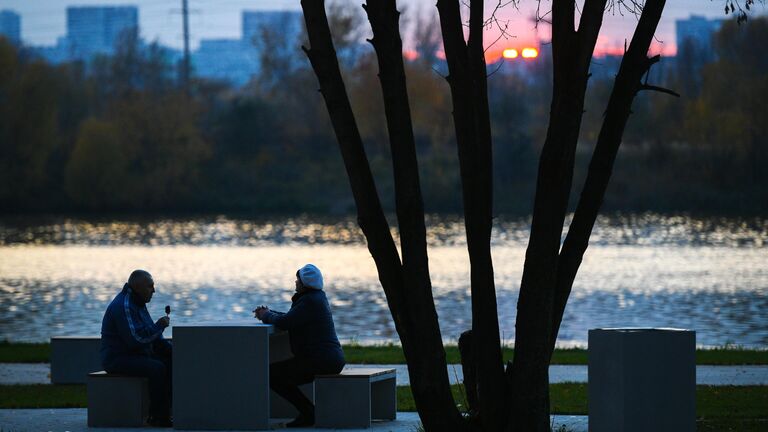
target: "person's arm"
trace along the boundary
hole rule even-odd
[[[138,348],[154,342],[160,336],[165,327],[161,326],[156,323],[146,323],[142,320],[138,309],[132,306],[127,293],[122,303],[115,308],[113,315],[118,332],[123,342],[130,348]]]
[[[268,310],[261,319],[265,323],[272,324],[281,329],[288,330],[302,326],[311,321],[316,315],[315,309],[310,299],[305,297],[296,302],[288,312],[284,313],[280,313]]]
[[[263,305],[258,307],[253,311],[254,313],[254,317],[263,321],[264,323],[264,316],[267,312],[271,312],[275,314],[281,315],[285,314],[283,312],[273,311],[272,311],[266,306]]]

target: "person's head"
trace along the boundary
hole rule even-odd
[[[323,279],[322,274],[317,267],[311,264],[307,264],[301,268],[296,273],[296,292],[301,293],[312,289],[321,290],[323,289]]]
[[[144,270],[134,270],[131,274],[128,281],[128,284],[132,291],[141,299],[146,303],[150,302],[153,294],[155,291],[153,278],[150,273]]]

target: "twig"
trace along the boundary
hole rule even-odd
[[[668,94],[676,97],[680,97],[680,94],[670,89],[665,88],[663,87],[646,84],[641,84],[638,90],[639,91],[656,91],[662,93]]]
[[[505,62],[504,57],[502,57],[502,58],[495,70],[486,76],[486,78],[488,78],[498,72]]]

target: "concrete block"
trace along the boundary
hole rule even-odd
[[[392,378],[371,382],[371,417],[375,420],[392,420],[396,419],[397,403],[396,380],[394,376]]]
[[[173,404],[174,428],[190,430],[252,430],[269,429],[269,335],[274,331],[271,325],[257,324],[249,321],[242,323],[204,323],[174,327],[173,360]]]
[[[51,352],[51,384],[85,384],[89,373],[102,370],[100,353],[101,337],[97,336],[55,336],[50,338]],[[165,339],[172,342],[171,338]]]
[[[101,371],[87,375],[87,423],[89,427],[142,427],[148,415],[149,401],[147,378],[107,374],[106,372]]]
[[[51,353],[51,383],[56,384],[84,384],[89,373],[102,370],[100,356],[101,336],[57,336],[50,339]]]
[[[690,330],[642,328],[618,328],[614,329],[594,329],[589,331],[588,392],[589,428],[590,432],[695,432],[695,401],[696,379],[695,350],[695,332]]]
[[[334,379],[317,378],[315,383],[317,400],[315,412],[315,426],[319,428],[367,428],[371,426],[371,404],[370,379],[363,377],[358,378]]]
[[[315,426],[319,428],[370,428],[372,419],[381,420],[394,420],[396,416],[397,403],[396,396],[396,373],[394,369],[357,368],[344,370],[338,375],[318,375],[315,380],[316,418]]]

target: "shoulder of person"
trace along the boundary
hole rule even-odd
[[[312,291],[307,291],[297,298],[295,303],[302,303],[306,305],[310,305],[319,304],[325,301],[325,295],[322,291],[316,290],[310,290]]]
[[[123,307],[123,305],[126,293],[124,292],[120,292],[113,298],[108,307],[109,308],[116,308]]]
[[[325,299],[326,295],[324,291],[322,290],[313,289],[307,293],[311,295],[309,297],[313,299],[314,300]]]

